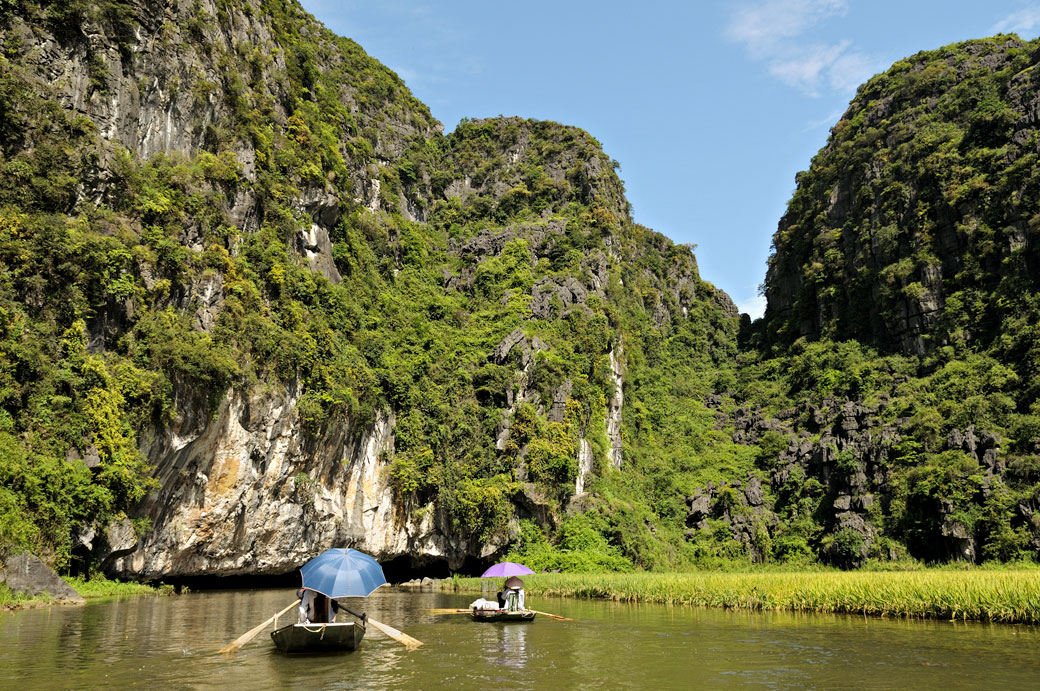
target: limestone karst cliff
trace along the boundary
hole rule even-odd
[[[624,422],[627,406],[653,409],[663,391],[653,368],[669,362],[692,379],[732,350],[735,310],[727,297],[699,280],[691,251],[633,223],[614,164],[587,133],[553,123],[507,118],[462,123],[447,137],[397,78],[352,42],[332,35],[291,1],[6,3],[3,10],[3,147],[4,315],[26,328],[6,328],[13,374],[5,394],[9,442],[24,471],[54,463],[61,480],[51,491],[10,495],[10,504],[37,510],[63,502],[62,492],[85,492],[90,500],[63,506],[57,525],[14,522],[8,537],[51,552],[55,561],[98,562],[111,573],[144,578],[290,572],[310,555],[333,544],[351,544],[382,559],[455,568],[499,554],[521,533],[519,520],[551,535],[577,497],[584,513],[611,522],[605,499],[587,491],[597,477],[623,471],[653,428]]]
[[[467,571],[511,553],[543,569],[628,569],[771,560],[859,565],[870,559],[1018,559],[1040,551],[1035,291],[1033,80],[1035,45],[1004,36],[914,56],[865,84],[799,185],[778,230],[766,284],[767,318],[741,325],[731,299],[700,279],[692,250],[633,222],[616,165],[587,132],[560,124],[505,117],[462,121],[448,135],[398,78],[348,39],[334,36],[290,0],[216,0],[25,2],[0,2],[0,539],[60,566],[146,579],[288,573],[329,545],[348,545],[373,553],[397,573]]]
[[[942,346],[974,343],[988,345],[1007,333],[1007,322],[1022,311],[1021,299],[1036,292],[1036,215],[1038,137],[1037,44],[1011,36],[1000,36],[913,55],[863,85],[808,170],[799,175],[798,187],[774,238],[775,254],[771,259],[765,289],[769,305],[765,327],[778,338],[792,341],[800,336],[858,340],[890,352],[926,353]]]
[[[810,506],[820,514],[821,550],[848,564],[908,551],[926,560],[1034,557],[1040,547],[1040,492],[1035,469],[1040,440],[1037,425],[1037,271],[1040,247],[1036,230],[1040,186],[1036,79],[1040,45],[1008,34],[923,52],[900,61],[862,85],[808,170],[798,175],[796,190],[777,230],[765,284],[767,313],[749,338],[787,358],[787,394],[803,402],[782,420],[764,420],[756,400],[734,416],[752,440],[766,439],[778,456],[768,459],[773,489],[779,493],[782,526]]]

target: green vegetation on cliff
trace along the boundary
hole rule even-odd
[[[139,446],[183,415],[212,412],[228,391],[275,385],[295,390],[305,432],[318,438],[345,419],[362,429],[383,409],[396,413],[395,454],[388,462],[398,500],[410,511],[445,510],[454,531],[483,540],[502,539],[518,511],[553,517],[541,527],[553,534],[576,482],[578,446],[585,439],[594,463],[585,510],[619,564],[666,565],[682,558],[683,492],[726,471],[707,459],[713,451],[743,473],[752,455],[712,428],[713,414],[699,401],[712,390],[714,371],[734,355],[735,318],[729,301],[698,279],[692,253],[631,222],[616,167],[585,132],[551,123],[506,119],[463,123],[449,136],[431,134],[428,114],[384,68],[310,22],[292,3],[247,4],[266,15],[275,43],[259,55],[238,43],[228,52],[210,36],[221,19],[195,7],[196,22],[179,35],[168,28],[171,52],[194,51],[221,66],[222,84],[199,80],[191,87],[227,106],[222,117],[201,126],[203,149],[189,154],[160,153],[144,158],[104,140],[91,120],[66,114],[12,53],[3,63],[4,197],[0,197],[4,379],[3,540],[68,563],[76,530],[123,515],[154,486]],[[24,40],[20,21],[61,21],[67,42],[83,42],[79,23],[106,22],[103,9],[83,2],[59,16],[26,6],[6,9],[7,41]],[[625,371],[623,472],[612,467],[606,417],[615,392],[611,358]],[[299,251],[299,237],[319,218],[327,228],[334,264],[316,272]],[[368,179],[357,179],[392,136],[402,141],[398,160],[374,171],[379,192],[363,204]],[[520,345],[496,358],[496,348],[518,328]],[[122,18],[133,24],[146,21],[131,2]],[[236,153],[244,143],[253,152],[248,171]],[[505,416],[512,425],[502,449],[496,445]],[[400,119],[418,125],[401,139]],[[284,67],[262,56],[286,55]],[[201,294],[217,295],[206,310]]]
[[[809,504],[822,548],[835,562],[852,564],[904,550],[921,559],[1012,559],[1040,554],[1040,404],[1037,399],[1038,289],[1038,198],[1036,98],[1037,43],[1001,36],[924,52],[901,61],[863,85],[808,170],[797,177],[797,188],[777,231],[765,288],[769,303],[765,318],[742,335],[764,354],[739,374],[747,379],[739,401],[775,415],[792,408],[798,413],[784,424],[773,480],[792,475],[783,466],[799,451],[786,448],[787,436],[809,439],[799,466],[822,482]],[[792,517],[804,492],[782,499]],[[853,514],[844,527],[829,505]]]
[[[799,185],[775,239],[765,320],[741,329],[730,299],[700,279],[691,250],[633,222],[616,166],[591,136],[573,127],[516,118],[464,121],[447,136],[395,76],[349,40],[333,36],[291,1],[170,2],[178,23],[155,18],[138,2],[63,3],[0,2],[0,545],[26,547],[61,567],[102,565],[86,534],[128,515],[141,535],[170,519],[170,506],[213,482],[198,467],[148,465],[181,429],[217,416],[230,399],[268,391],[285,393],[305,452],[331,439],[344,448],[378,420],[393,420],[393,446],[383,456],[400,521],[434,521],[475,556],[486,544],[542,569],[623,571],[753,561],[858,565],[870,559],[1007,560],[1035,556],[1040,546],[1040,414],[1035,402],[1034,170],[1036,138],[1027,117],[1033,46],[1007,36],[915,56],[866,84]],[[299,470],[270,497],[300,507],[302,523],[328,521],[313,499],[327,478]],[[35,31],[49,35],[72,72],[90,68],[87,85],[42,80]],[[182,114],[179,128],[152,127],[174,111]],[[122,118],[139,119],[140,132],[109,127]],[[264,474],[267,461],[257,450],[250,473]],[[151,64],[126,47],[144,41]],[[84,115],[60,104],[82,101]]]

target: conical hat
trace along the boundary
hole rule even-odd
[[[515,576],[514,576],[507,579],[504,584],[504,588],[523,588],[523,583],[521,579]]]

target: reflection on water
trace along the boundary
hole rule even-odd
[[[499,642],[498,653],[492,660],[496,663],[507,667],[520,668],[525,667],[527,663],[526,634],[529,623],[503,623],[499,624],[478,622],[493,627],[498,631]]]
[[[425,609],[465,606],[473,596],[383,591],[348,605],[421,639],[426,645],[412,652],[370,627],[358,651],[336,655],[287,657],[277,653],[266,631],[232,657],[214,652],[293,600],[292,591],[202,593],[168,598],[150,597],[0,614],[0,688],[65,688],[78,689],[148,687],[152,689],[275,688],[457,689],[476,688],[721,688],[751,686],[770,688],[1038,688],[1040,684],[1040,629],[1030,627],[876,619],[848,616],[745,612],[569,600],[544,600],[531,604],[575,619],[562,622],[541,617],[532,623],[477,623],[465,614],[432,616]]]

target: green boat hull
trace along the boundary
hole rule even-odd
[[[365,626],[354,622],[317,624],[294,624],[279,628],[271,633],[272,640],[281,652],[289,654],[354,651],[358,647],[365,633]]]

